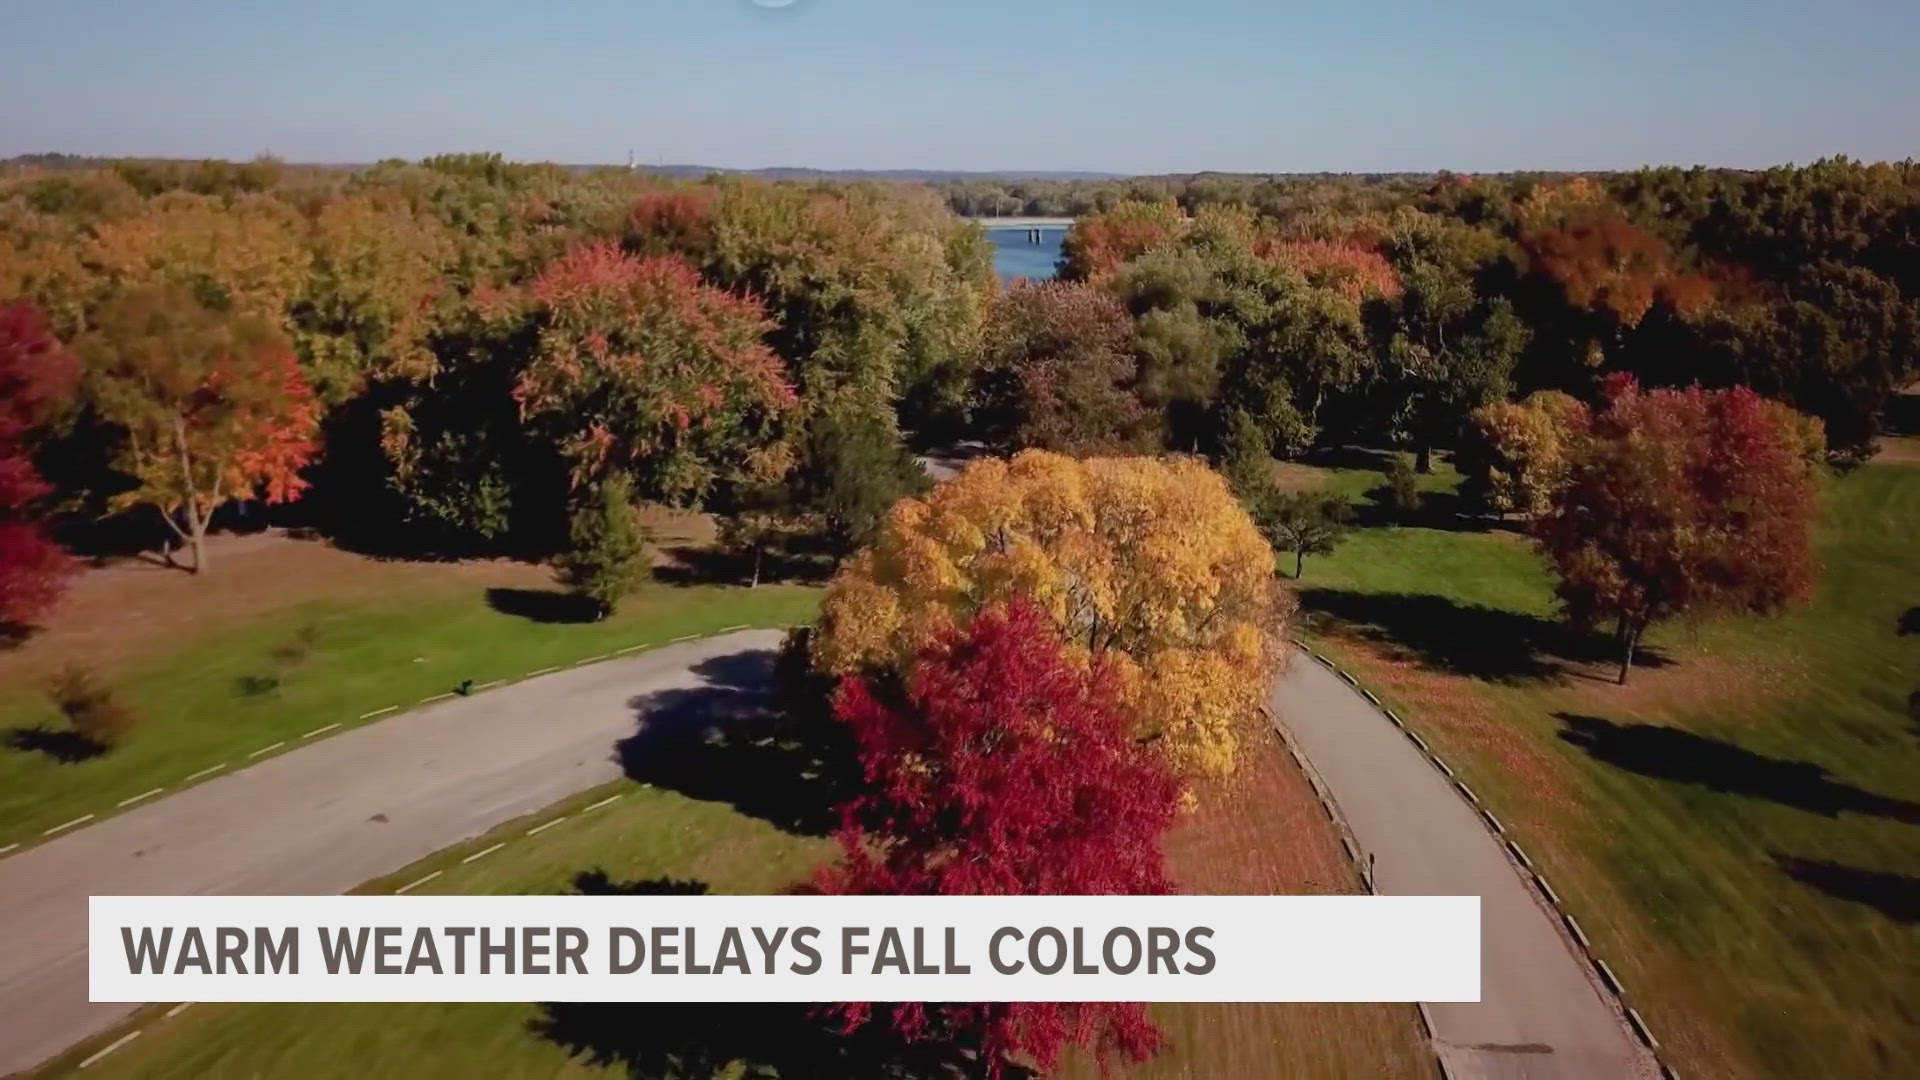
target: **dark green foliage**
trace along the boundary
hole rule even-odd
[[[820,515],[831,541],[849,551],[868,540],[897,499],[923,492],[930,482],[924,470],[910,454],[895,431],[868,416],[834,411],[813,418],[808,429],[805,462],[795,479],[796,503]]]
[[[558,561],[563,581],[603,617],[612,613],[621,599],[633,592],[650,576],[651,537],[640,521],[632,500],[632,483],[622,474],[615,474],[597,486],[592,496],[573,516],[571,533],[572,547]]]
[[[1417,470],[1404,455],[1395,452],[1392,456],[1385,474],[1385,482],[1379,492],[1379,501],[1392,519],[1397,522],[1405,522],[1419,507],[1420,501]]]
[[[1250,502],[1249,511],[1259,528],[1278,552],[1293,552],[1296,560],[1293,578],[1301,578],[1306,555],[1329,555],[1347,532],[1352,520],[1351,508],[1345,497],[1334,493],[1307,491],[1282,493],[1270,487]]]

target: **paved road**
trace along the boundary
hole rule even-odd
[[[1655,1075],[1655,1066],[1591,976],[1571,942],[1464,798],[1431,766],[1406,737],[1339,677],[1309,658],[1297,654],[1272,697],[1275,714],[1322,779],[1364,852],[1373,854],[1377,892],[1396,895],[1478,895],[1482,897],[1482,999],[1479,1003],[1429,1005],[1435,1045],[1453,1080],[1575,1078],[1616,1079]]]
[[[0,1076],[33,1066],[125,1017],[135,1006],[88,1003],[85,955],[87,896],[97,894],[329,894],[343,892],[467,838],[623,774],[613,744],[634,733],[639,712],[673,701],[675,691],[764,681],[767,660],[781,637],[777,631],[746,631],[569,670],[391,718],[279,755],[0,861]]]

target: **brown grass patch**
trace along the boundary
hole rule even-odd
[[[1155,1005],[1153,1015],[1172,1045],[1152,1062],[1117,1071],[1127,1077],[1266,1080],[1275,1077],[1410,1077],[1430,1075],[1430,1061],[1411,1006],[1383,1004],[1245,1004],[1199,1003]],[[1361,891],[1357,874],[1345,858],[1332,826],[1308,783],[1269,731],[1251,739],[1238,774],[1201,790],[1198,805],[1166,840],[1170,868],[1186,892],[1231,895],[1355,893]],[[1073,1077],[1094,1077],[1098,1072],[1082,1060],[1064,1072]]]
[[[377,559],[345,551],[318,540],[297,539],[278,529],[242,536],[219,535],[208,538],[209,570],[198,575],[142,558],[125,560],[83,571],[38,631],[16,648],[0,654],[0,683],[17,683],[36,673],[74,663],[110,672],[181,639],[239,625],[308,600],[334,598],[347,601],[388,599],[396,592],[435,587],[456,588],[484,579],[485,584],[537,588],[552,586],[551,570],[543,566],[505,560],[472,560],[461,562],[414,562]]]

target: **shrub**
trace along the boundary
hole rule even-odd
[[[1385,474],[1385,484],[1380,493],[1380,502],[1395,521],[1404,521],[1417,509],[1419,502],[1416,471],[1412,463],[1403,454],[1395,453]]]
[[[115,697],[112,691],[100,683],[92,671],[82,666],[74,665],[61,670],[50,683],[49,692],[56,706],[66,718],[74,734],[101,752],[118,745],[139,722],[139,714]]]

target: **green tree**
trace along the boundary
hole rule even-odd
[[[651,539],[634,506],[632,482],[623,474],[615,473],[599,484],[591,497],[573,516],[571,532],[572,548],[559,559],[562,579],[576,594],[592,604],[600,619],[612,613],[621,599],[630,594],[649,576]]]
[[[1338,494],[1322,492],[1283,492],[1269,491],[1255,506],[1253,514],[1256,524],[1278,551],[1290,551],[1296,555],[1295,580],[1301,578],[1306,555],[1330,555],[1348,530],[1351,519],[1351,509],[1346,499]]]

